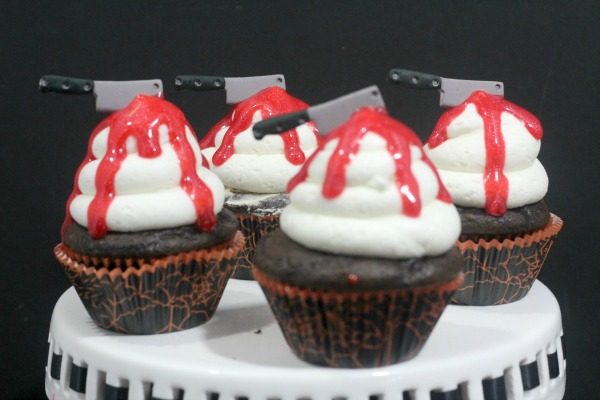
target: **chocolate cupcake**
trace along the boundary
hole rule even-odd
[[[202,157],[194,133],[180,110],[171,103],[156,97],[139,95],[125,108],[112,114],[97,126],[90,139],[87,156],[77,171],[74,188],[67,205],[67,215],[62,232],[62,241],[55,249],[55,254],[78,293],[90,316],[100,327],[123,333],[148,334],[178,331],[204,323],[213,315],[235,264],[235,258],[243,246],[243,236],[237,229],[235,214],[223,209],[224,186],[214,174],[202,166]]]
[[[436,166],[460,213],[462,226],[461,236],[457,245],[465,257],[465,283],[454,295],[453,303],[470,305],[488,305],[511,303],[526,295],[539,273],[562,225],[561,219],[550,213],[543,200],[548,188],[548,177],[537,157],[543,130],[537,118],[522,108],[499,97],[478,90],[461,104],[442,115],[425,147],[425,151]]]
[[[317,150],[288,185],[291,201],[281,214],[281,228],[259,241],[253,274],[261,286],[288,343],[298,357],[312,364],[346,368],[378,367],[413,358],[423,346],[454,291],[461,283],[462,258],[454,245],[460,231],[459,217],[434,168],[422,151],[421,142],[409,128],[388,116],[383,109],[364,107],[355,112],[348,121],[328,134]]]
[[[252,133],[252,126],[260,120],[286,113],[305,109],[307,104],[289,95],[284,89],[277,87],[270,87],[259,92],[234,106],[230,113],[211,129],[201,141],[204,155],[209,162],[211,170],[221,178],[226,188],[225,207],[235,212],[239,220],[241,229],[246,239],[246,246],[240,254],[234,277],[242,279],[252,279],[251,269],[256,243],[260,237],[278,227],[281,209],[288,204],[289,198],[285,190],[286,185],[290,178],[296,174],[305,161],[316,148],[319,140],[318,132],[312,123],[307,123],[284,133],[279,137],[272,136],[260,141],[255,139]]]

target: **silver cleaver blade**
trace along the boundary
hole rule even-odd
[[[463,102],[475,91],[484,91],[493,95],[504,96],[504,85],[502,82],[488,81],[481,81],[463,80],[447,78],[441,78],[440,101],[440,106],[451,107],[459,105]]]
[[[466,80],[446,78],[431,74],[421,72],[402,69],[391,69],[388,73],[388,78],[390,82],[403,85],[415,89],[432,89],[440,91],[440,106],[449,107],[457,106],[466,100],[474,91],[484,91],[493,95],[504,96],[504,83],[497,81],[484,81]]]
[[[163,89],[163,85],[161,79],[128,81],[96,81],[85,79],[54,75],[44,75],[39,82],[39,87],[42,92],[52,92],[68,94],[94,94],[96,101],[96,110],[103,112],[110,112],[119,110],[125,107],[139,94],[162,97]]]
[[[296,127],[310,120],[314,121],[318,128],[321,135],[325,135],[329,132],[349,119],[352,114],[359,108],[368,106],[381,108],[385,108],[385,104],[382,96],[377,86],[373,85],[360,90],[320,104],[301,111],[285,114],[261,121],[257,122],[253,127],[254,136],[258,139],[262,139],[265,135],[272,134],[279,134]]]
[[[207,76],[203,75],[180,75],[175,78],[175,88],[179,90],[184,89],[188,89],[201,91],[222,90],[226,90],[226,104],[236,104],[269,87],[277,86],[285,90],[286,88],[284,75],[280,74],[275,75],[240,77]]]
[[[274,86],[280,87],[285,90],[286,88],[284,76],[281,74],[276,75],[249,77],[225,77],[226,100],[227,104],[233,104],[238,103],[248,98],[262,90]]]
[[[110,112],[119,110],[126,107],[137,95],[142,94],[153,96],[162,97],[163,89],[163,85],[161,79],[154,79],[152,80],[120,81],[94,81],[94,93],[96,100],[96,110],[102,112]]]

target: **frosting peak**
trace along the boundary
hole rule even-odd
[[[285,184],[297,171],[317,145],[319,136],[314,124],[309,122],[279,135],[266,138],[260,141],[254,138],[252,131],[253,124],[263,119],[309,108],[306,103],[290,95],[284,90],[278,87],[269,87],[234,106],[230,113],[212,128],[201,141],[203,152],[211,164],[211,169],[217,173],[227,187],[241,191],[259,193],[280,193],[285,191]]]
[[[292,239],[310,248],[334,253],[391,258],[406,258],[440,254],[450,249],[460,232],[460,222],[455,208],[435,169],[422,150],[422,144],[414,132],[400,122],[388,116],[384,110],[366,107],[354,113],[348,121],[328,134],[300,171],[288,184],[291,204],[283,210],[280,223],[283,230]]]
[[[498,216],[503,215],[507,209],[533,203],[544,197],[548,184],[546,172],[536,158],[540,147],[540,140],[543,135],[542,126],[537,118],[522,108],[500,97],[478,90],[460,105],[443,113],[425,147],[429,156],[436,165],[456,204],[464,206],[485,208],[488,214]]]
[[[330,133],[314,155],[326,145],[335,140],[337,144],[329,161],[322,189],[323,196],[330,199],[339,196],[346,186],[346,169],[351,160],[359,150],[365,135],[369,133],[379,136],[385,143],[387,151],[394,161],[396,184],[405,214],[412,217],[420,216],[421,202],[418,184],[410,169],[411,161],[411,153],[410,146],[422,146],[421,142],[413,131],[400,122],[389,117],[385,110],[368,107],[364,107],[353,114],[347,122]],[[289,182],[287,190],[291,192],[300,183],[306,179],[310,162],[307,162],[296,176]],[[448,202],[452,202],[450,196],[438,178],[438,199]],[[424,161],[435,172],[426,156]]]
[[[134,231],[178,226],[196,222],[200,230],[210,230],[214,228],[217,212],[222,208],[223,186],[209,170],[203,169],[200,149],[191,128],[180,110],[171,103],[156,97],[139,95],[125,108],[110,115],[96,127],[91,136],[85,161],[81,165],[77,173],[73,190],[67,205],[67,215],[73,217],[80,225],[87,226],[91,235],[96,238],[104,236],[108,230],[119,231]]]

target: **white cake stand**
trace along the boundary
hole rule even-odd
[[[508,305],[484,307],[448,306],[425,346],[416,358],[393,366],[369,369],[332,369],[312,366],[297,359],[288,347],[259,287],[252,281],[231,280],[215,315],[206,325],[178,333],[145,336],[116,334],[96,327],[72,288],[66,291],[56,304],[51,323],[45,387],[48,399],[129,400],[147,399],[222,400],[506,400],[561,399],[564,393],[566,364],[561,343],[561,315],[556,299],[542,283],[536,282],[526,298]]]

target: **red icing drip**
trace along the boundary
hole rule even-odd
[[[527,130],[536,140],[540,140],[543,135],[542,126],[536,117],[524,109],[498,96],[492,95],[482,91],[476,91],[466,100],[461,105],[449,110],[442,115],[435,127],[432,134],[427,143],[433,149],[447,140],[447,128],[465,109],[468,103],[474,104],[484,123],[484,136],[486,155],[486,163],[484,169],[484,184],[486,199],[486,212],[491,215],[500,216],[506,214],[509,183],[503,172],[505,164],[506,152],[504,138],[501,128],[501,112],[508,112],[524,123]]]
[[[202,159],[202,166],[205,168],[209,168],[210,166],[208,161],[206,157],[202,154],[201,153]]]
[[[230,113],[212,128],[201,141],[201,148],[216,147],[215,138],[222,129],[226,130],[221,144],[214,154],[212,160],[213,164],[219,166],[226,162],[235,152],[234,143],[236,136],[249,128],[252,124],[255,113],[259,111],[262,119],[301,110],[308,108],[307,104],[300,100],[291,96],[284,90],[278,87],[270,87],[237,104]],[[284,143],[284,151],[286,158],[291,164],[300,165],[305,161],[305,155],[300,146],[297,129],[292,129],[280,135]],[[320,137],[313,124],[310,124],[318,141]]]
[[[233,110],[227,114],[228,115],[223,118],[215,125],[211,128],[208,132],[200,141],[200,145],[202,149],[210,147],[216,147],[215,139],[219,131],[223,128],[229,128],[229,123]]]
[[[339,196],[346,187],[346,170],[348,165],[360,148],[360,142],[367,132],[372,132],[383,138],[387,144],[387,150],[394,160],[396,181],[404,212],[407,216],[416,217],[420,215],[421,203],[418,184],[410,168],[411,162],[410,145],[417,146],[421,149],[422,143],[413,131],[403,124],[388,116],[385,110],[366,107],[355,112],[347,122],[329,133],[325,139],[302,167],[297,175],[290,180],[287,190],[291,192],[297,185],[305,181],[308,175],[308,170],[315,156],[331,141],[337,139],[338,143],[329,160],[322,190],[323,197],[331,199]],[[452,199],[441,182],[434,167],[421,150],[421,158],[436,173],[439,187],[437,198],[442,201],[450,203]]]
[[[354,274],[349,274],[347,278],[347,280],[348,284],[353,285],[354,285],[358,284],[360,279],[359,279],[358,275]]]
[[[197,217],[197,225],[200,230],[212,230],[217,222],[214,213],[212,192],[208,186],[201,180],[196,171],[196,158],[186,136],[185,127],[191,128],[180,110],[171,103],[156,97],[139,95],[125,108],[110,115],[96,127],[91,136],[85,161],[80,166],[75,177],[74,189],[67,203],[67,218],[65,225],[70,222],[70,205],[73,199],[81,193],[78,187],[79,174],[86,164],[96,159],[92,151],[92,144],[97,135],[106,128],[110,128],[107,143],[107,152],[100,161],[96,173],[95,181],[96,193],[88,209],[88,229],[93,238],[102,238],[107,232],[106,216],[110,205],[115,196],[115,177],[127,155],[126,144],[129,138],[134,138],[137,146],[139,157],[154,158],[161,154],[159,127],[166,124],[169,132],[169,141],[178,157],[181,171],[180,187],[188,194],[194,205]]]

